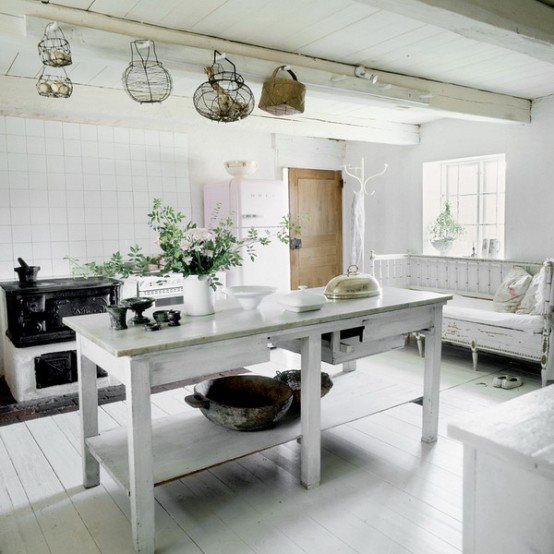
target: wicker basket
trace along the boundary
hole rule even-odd
[[[281,372],[277,371],[275,379],[288,385],[293,390],[293,402],[290,410],[298,409],[301,404],[301,370],[296,369],[294,370],[289,370]],[[331,390],[333,383],[328,373],[321,372],[321,397],[323,397]]]
[[[279,66],[274,70],[271,78],[263,83],[261,97],[258,106],[261,109],[276,116],[292,115],[304,112],[305,86],[297,80],[296,76],[292,70],[285,68],[288,66]],[[278,79],[277,74],[281,71],[287,71],[293,79]]]

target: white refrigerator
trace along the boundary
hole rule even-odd
[[[255,245],[257,255],[254,262],[243,252],[244,265],[231,269],[226,275],[226,286],[245,285],[258,285],[275,286],[281,292],[290,291],[290,262],[288,245],[280,242],[276,236],[282,217],[289,214],[288,199],[288,188],[283,181],[262,180],[241,178],[233,178],[226,182],[209,183],[204,186],[204,219],[206,227],[213,227],[220,218],[230,217],[236,224],[236,231],[239,238],[247,238],[249,229],[254,226],[261,237],[269,233],[271,242],[268,246]],[[213,215],[219,203],[219,209],[216,220]]]

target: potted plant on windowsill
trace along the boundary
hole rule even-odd
[[[446,202],[442,211],[432,224],[429,230],[429,236],[431,244],[439,251],[441,255],[446,255],[450,250],[454,241],[463,233],[463,226],[457,223],[454,219],[451,212],[450,204]]]

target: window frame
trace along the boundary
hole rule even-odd
[[[496,154],[427,162],[423,164],[423,246],[422,250],[423,254],[439,255],[429,241],[428,230],[430,225],[442,210],[446,201],[450,203],[455,219],[459,220],[460,209],[460,199],[475,197],[475,206],[471,221],[459,221],[465,228],[473,227],[473,238],[460,242],[455,240],[450,256],[470,256],[474,252],[477,257],[490,257],[482,249],[484,238],[500,240],[500,251],[493,255],[499,258],[504,256],[505,222],[506,164],[506,156],[502,153]],[[476,165],[476,192],[460,191],[460,169]],[[490,223],[486,218],[486,197],[494,198],[494,217]],[[487,163],[496,165],[493,184],[487,177]],[[455,183],[449,182],[453,168],[457,176]]]

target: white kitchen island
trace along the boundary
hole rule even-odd
[[[141,326],[118,332],[110,328],[108,313],[65,318],[64,323],[76,331],[79,362],[79,394],[83,441],[84,487],[94,487],[100,483],[99,463],[130,493],[131,519],[134,543],[138,552],[151,553],[155,552],[154,487],[182,476],[286,442],[301,435],[301,481],[307,489],[318,485],[320,478],[320,432],[393,406],[378,398],[365,396],[356,371],[342,381],[355,392],[329,395],[323,417],[320,408],[320,377],[322,354],[332,361],[351,360],[401,346],[407,334],[414,331],[426,332],[427,338],[424,376],[422,440],[432,443],[437,437],[440,368],[442,309],[450,295],[384,287],[381,296],[354,300],[329,301],[321,310],[299,313],[283,311],[276,296],[266,299],[257,310],[244,311],[232,300],[221,302],[213,316],[183,317],[179,327],[166,327],[156,332],[145,332]],[[273,429],[249,433],[233,431],[214,425],[198,412],[151,421],[150,397],[152,386],[205,376],[211,373],[269,361],[268,342],[292,347],[301,353],[302,389],[301,419],[276,425]],[[98,400],[96,384],[96,364],[126,386],[129,426],[99,435],[98,430]],[[356,329],[358,338],[341,340],[341,332]]]

